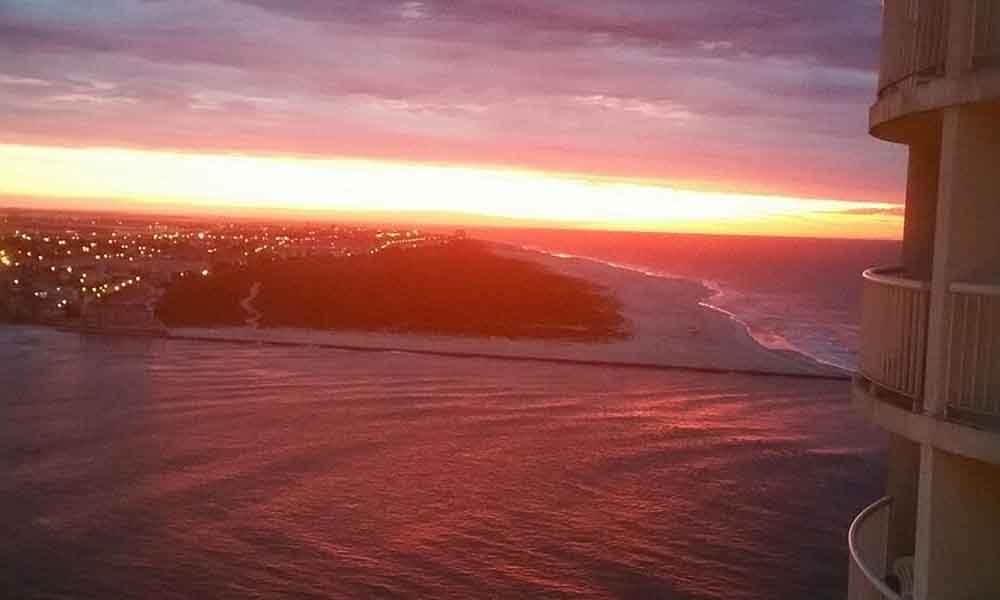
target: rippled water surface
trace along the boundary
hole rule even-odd
[[[881,489],[883,437],[850,412],[846,383],[634,370],[157,340],[85,337],[43,329],[0,327],[0,540],[0,589],[11,598],[298,598],[403,597],[454,598],[563,597],[783,599],[843,598],[846,575],[845,531],[850,518]]]

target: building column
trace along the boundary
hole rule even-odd
[[[917,512],[916,517],[913,594],[915,600],[928,600],[929,575],[931,571],[931,555],[930,548],[932,515],[931,508],[931,503],[933,487],[933,448],[926,444],[920,446],[920,457]]]
[[[930,281],[932,272],[934,236],[939,182],[940,152],[940,126],[932,128],[923,138],[910,140],[909,145],[903,243],[903,265],[908,276],[923,281]]]
[[[934,417],[945,418],[949,399],[948,364],[949,334],[949,289],[952,282],[999,283],[988,278],[1000,270],[1000,241],[995,230],[1000,220],[1000,167],[995,162],[1000,153],[1000,105],[969,105],[946,108],[942,117],[940,163],[934,237],[924,399],[924,412]],[[1000,467],[952,455],[926,445],[921,448],[917,517],[915,565],[915,597],[919,600],[983,599],[1000,587],[1000,515]]]
[[[915,558],[915,599],[920,600],[973,600],[992,597],[1000,586],[1000,544],[996,542],[1000,537],[1000,466],[970,459],[925,446],[922,451],[920,491],[921,503],[918,511],[917,552]]]
[[[960,281],[974,283],[999,283],[982,279],[989,274],[1000,272],[1000,243],[995,229],[1000,221],[1000,167],[996,163],[996,157],[1000,155],[1000,105],[984,106],[971,105],[945,108],[942,120],[941,152],[935,224],[924,405],[926,413],[941,417],[946,410],[948,390],[945,379],[948,343],[948,300],[950,283]]]
[[[887,495],[894,498],[890,515],[887,555],[889,567],[898,558],[914,555],[917,502],[921,453],[919,444],[901,435],[890,433],[887,487]]]

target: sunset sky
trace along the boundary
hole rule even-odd
[[[421,0],[116,0],[0,0],[0,203],[18,206],[236,211],[334,211],[338,214],[435,214],[457,222],[497,219],[609,228],[866,237],[898,237],[905,157],[901,149],[867,137],[867,108],[874,96],[879,20],[879,0],[769,0],[765,2],[633,0]]]

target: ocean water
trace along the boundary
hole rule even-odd
[[[488,229],[474,232],[476,236],[547,253],[589,258],[622,268],[634,269],[649,274],[700,280],[714,295],[706,302],[743,322],[757,341],[768,347],[794,350],[842,368],[853,369],[856,365],[861,305],[862,271],[874,265],[898,264],[902,245],[897,241],[841,240],[612,232],[589,232],[523,229],[519,230]]]
[[[852,413],[845,382],[578,366],[152,339],[92,337],[38,328],[0,327],[0,598],[485,598],[842,599],[846,585],[846,529],[852,516],[881,493],[885,436]]]

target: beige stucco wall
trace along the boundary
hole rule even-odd
[[[928,565],[926,579],[918,575],[918,597],[939,600],[984,600],[997,597],[1000,586],[1000,466],[981,462],[938,450],[926,454],[929,464],[924,465],[924,471],[929,477],[928,527],[918,535],[918,562]],[[919,553],[927,553],[923,561]]]
[[[1000,225],[1000,103],[948,109],[942,127],[943,142],[941,156],[939,202],[948,216],[939,226],[935,241],[935,251],[942,256],[934,274],[950,281],[962,281],[992,283],[1000,279],[1000,243],[997,232]]]
[[[919,139],[914,139],[909,148],[903,246],[903,261],[909,275],[915,279],[929,280],[931,276],[933,256],[935,220],[939,182],[938,178],[940,158],[940,132],[932,129]]]
[[[948,337],[947,305],[950,285],[955,282],[982,283],[1000,283],[1000,240],[997,233],[1000,220],[1000,104],[948,108],[943,115],[937,210],[935,218],[934,253],[929,314],[924,405],[931,414],[943,414],[948,400],[944,376],[946,372]]]
[[[889,565],[898,557],[913,555],[916,523],[920,453],[920,445],[898,434],[890,433],[888,460],[887,495],[893,498],[890,521],[887,553]]]

